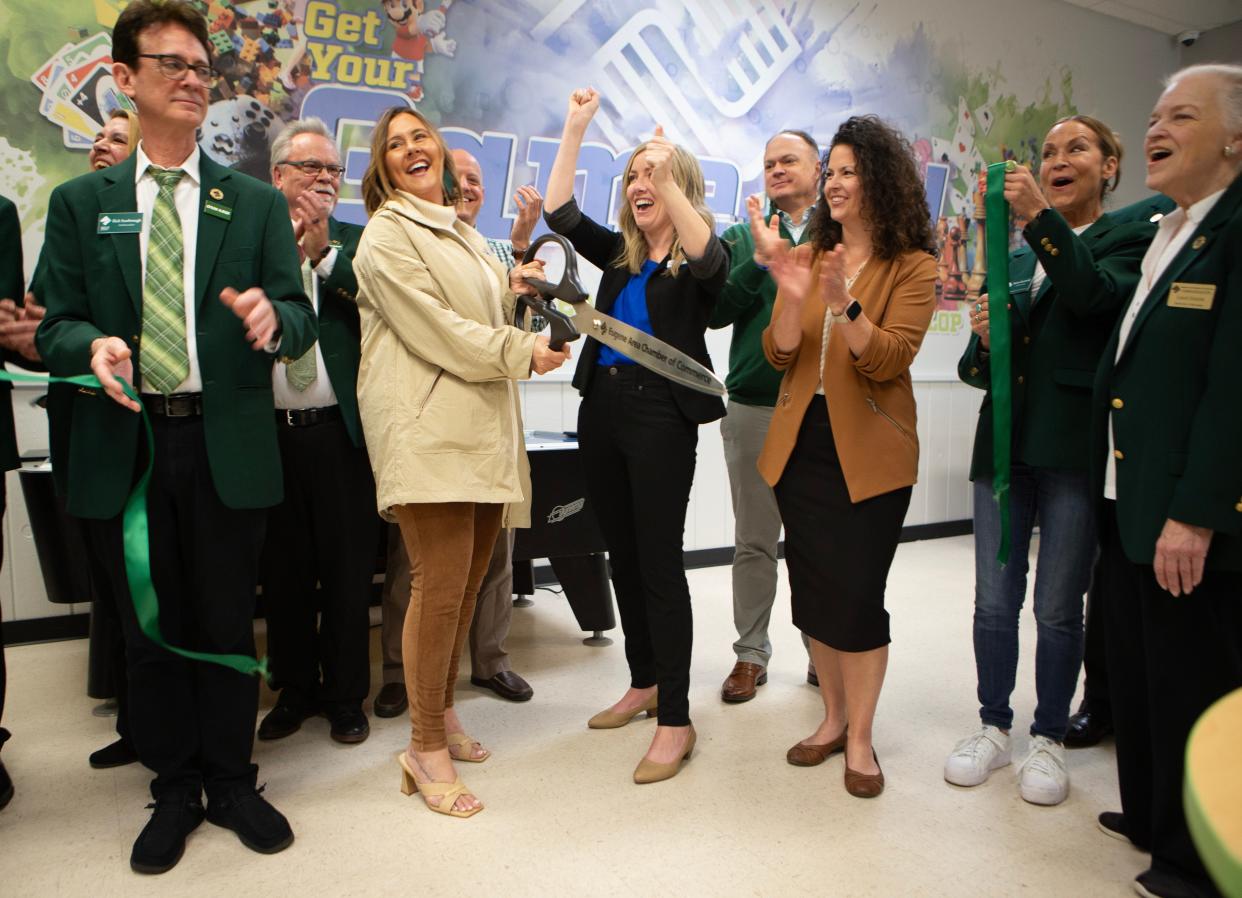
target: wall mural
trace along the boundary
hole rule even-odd
[[[568,90],[591,83],[605,98],[580,159],[579,202],[591,216],[614,222],[621,197],[617,181],[629,148],[651,133],[656,123],[699,157],[709,184],[709,202],[722,229],[738,220],[747,194],[762,191],[762,146],[781,127],[804,128],[825,143],[847,115],[875,111],[910,136],[922,171],[940,248],[939,309],[915,371],[925,377],[950,377],[969,330],[961,307],[977,295],[984,279],[979,175],[986,163],[1011,158],[1034,166],[1041,138],[1054,120],[1074,111],[1072,73],[1051,65],[1019,96],[998,68],[980,71],[967,57],[960,40],[934,38],[931,26],[910,19],[896,4],[795,0],[368,0],[199,0],[209,22],[215,65],[221,73],[201,135],[202,148],[215,160],[267,181],[268,145],[283,123],[301,115],[317,115],[336,130],[347,168],[338,217],[364,223],[359,183],[368,160],[370,126],[388,106],[408,103],[442,126],[451,145],[470,149],[480,162],[489,191],[477,225],[486,236],[506,237],[515,211],[510,195],[525,182],[543,189],[555,154]],[[17,202],[26,233],[27,269],[32,270],[51,188],[86,169],[86,150],[112,108],[129,104],[111,78],[111,27],[128,0],[0,0],[0,192]]]

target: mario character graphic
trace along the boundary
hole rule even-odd
[[[382,0],[384,11],[395,31],[391,55],[414,63],[417,67],[411,76],[407,93],[415,103],[423,98],[422,78],[423,70],[423,61],[427,53],[435,53],[452,58],[456,49],[456,41],[445,35],[446,14],[454,0],[443,0],[437,9],[426,11],[426,0]]]

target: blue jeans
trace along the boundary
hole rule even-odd
[[[1036,707],[1031,732],[1060,742],[1064,737],[1083,652],[1083,604],[1098,546],[1086,472],[1013,465],[1011,475],[1011,550],[1009,563],[1003,567],[996,560],[1000,539],[1000,510],[992,495],[990,478],[974,484],[974,516],[976,581],[973,635],[982,723],[1009,730],[1014,718],[1009,702],[1014,687],[1019,650],[1019,616],[1026,593],[1030,541],[1034,525],[1039,524],[1040,537],[1033,607],[1037,624],[1036,669]]]

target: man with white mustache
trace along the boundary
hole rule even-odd
[[[362,706],[369,692],[369,599],[379,532],[374,483],[357,412],[356,385],[360,353],[360,328],[352,260],[363,229],[331,218],[343,173],[339,151],[326,125],[316,118],[291,122],[271,144],[272,182],[287,198],[301,259],[304,285],[319,318],[321,339],[301,358],[278,363],[272,371],[279,444],[284,475],[284,502],[271,509],[261,571],[274,687],[281,690],[277,703],[258,726],[260,740],[277,740],[297,731],[305,719],[318,713],[328,717],[332,739],[354,745],[369,736],[369,724]],[[316,609],[323,615],[316,631]]]

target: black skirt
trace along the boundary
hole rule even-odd
[[[905,487],[855,503],[851,502],[836,449],[826,402],[817,395],[811,403],[801,425],[794,448],[775,491],[785,530],[785,556],[790,579],[793,623],[808,636],[839,651],[858,652],[879,648],[890,643],[888,612],[883,608],[886,583],[913,489]]]

